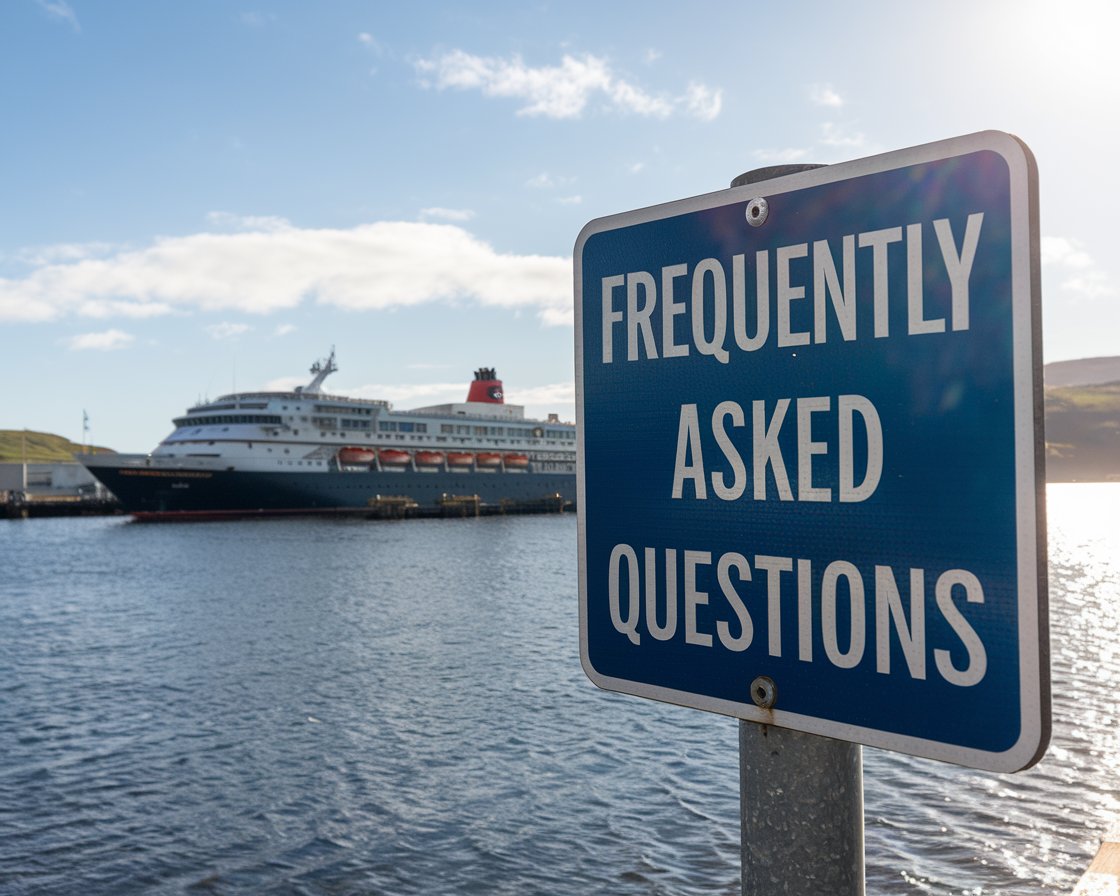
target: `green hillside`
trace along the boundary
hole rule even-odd
[[[1051,481],[1120,481],[1120,382],[1099,384],[1045,388],[1045,406],[1047,449],[1047,478]]]
[[[47,433],[19,430],[0,430],[0,462],[8,463],[12,462],[19,463],[24,460],[33,463],[72,461],[75,453],[82,453],[83,447],[63,437]],[[93,446],[92,453],[107,453],[109,449]]]

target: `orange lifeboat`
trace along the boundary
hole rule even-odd
[[[519,453],[508,453],[504,455],[504,464],[507,470],[526,470],[529,465],[529,459],[527,455]]]
[[[502,458],[501,454],[496,452],[479,452],[476,456],[476,464],[481,469],[493,469],[500,466]]]
[[[374,450],[369,448],[355,447],[344,447],[338,450],[338,463],[345,466],[364,466],[368,467],[373,461],[376,455]]]
[[[440,451],[422,450],[416,452],[414,459],[417,466],[441,466],[444,462],[444,454]]]
[[[377,452],[380,463],[383,467],[402,467],[407,465],[411,459],[411,455],[406,451],[398,449],[381,449]]]
[[[472,465],[474,458],[473,454],[469,452],[448,452],[446,457],[448,466],[454,468],[460,468],[469,467]]]

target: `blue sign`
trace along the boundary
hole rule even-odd
[[[1029,149],[1008,134],[985,132],[591,221],[575,244],[581,653],[585,671],[599,687],[998,772],[1022,769],[1039,760],[1050,737],[1036,170]]]

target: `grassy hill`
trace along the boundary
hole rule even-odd
[[[1047,477],[1049,481],[1120,481],[1120,382],[1091,385],[1047,387],[1045,391],[1045,407],[1047,450]]]
[[[18,430],[0,430],[0,462],[11,463],[20,463],[25,459],[31,463],[73,461],[73,454],[84,452],[82,446],[60,436],[41,432]],[[107,453],[110,449],[99,447],[89,449],[95,453]]]
[[[1062,387],[1106,384],[1120,382],[1120,356],[1110,356],[1048,363],[1044,368],[1045,385],[1052,387]]]

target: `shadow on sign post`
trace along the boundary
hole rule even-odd
[[[862,786],[858,743],[1005,773],[1029,767],[1045,752],[1050,726],[1042,436],[1037,174],[1029,149],[1009,134],[986,132],[846,163],[742,177],[728,190],[592,221],[582,231],[575,248],[581,659],[589,678],[603,688],[739,717],[741,725],[744,892],[863,892]]]

